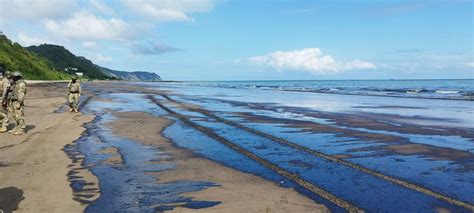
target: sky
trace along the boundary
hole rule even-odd
[[[157,73],[165,80],[297,80],[340,79],[474,79],[474,41],[473,34],[474,0],[447,0],[405,1],[397,0],[315,0],[0,0],[0,30],[12,40],[24,46],[37,45],[45,43],[64,46],[76,55],[84,56],[95,63],[115,70],[132,71],[149,71]]]

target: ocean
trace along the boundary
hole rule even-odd
[[[209,87],[236,88],[243,89],[268,90],[294,91],[301,92],[326,93],[335,94],[360,95],[386,96],[401,97],[423,98],[442,99],[469,100],[474,100],[474,79],[447,79],[445,80],[309,80],[275,81],[206,81],[184,82],[176,82],[173,84]]]

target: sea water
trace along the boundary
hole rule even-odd
[[[456,80],[320,80],[280,81],[215,81],[175,82],[171,84],[180,85],[231,88],[239,88],[263,90],[273,90],[292,91],[339,94],[370,95],[385,96],[408,97],[446,99],[469,100],[474,100],[474,79],[460,79]]]

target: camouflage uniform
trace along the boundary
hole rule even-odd
[[[9,120],[7,112],[8,105],[7,104],[7,108],[3,108],[3,106],[0,106],[0,133],[6,132],[9,122]],[[1,84],[0,88],[2,89],[2,95],[0,100],[2,101],[7,99],[6,94],[9,88],[10,84],[10,81],[5,75],[0,82]]]
[[[20,80],[13,81],[10,87],[11,93],[9,96],[9,101],[10,99],[12,103],[13,113],[13,117],[16,121],[16,125],[14,129],[10,131],[12,133],[16,135],[21,134],[25,134],[24,130],[26,127],[24,119],[24,99],[26,95],[27,89],[27,87],[26,82],[20,79]],[[17,74],[15,72],[14,76]],[[21,74],[19,74],[20,76],[21,78]]]
[[[0,107],[0,123],[1,121],[0,129],[0,133],[6,132],[7,130],[7,126],[8,128],[9,121],[7,113],[5,109],[2,108],[4,107]]]
[[[81,93],[82,92],[81,87],[79,82],[73,82],[71,81],[68,86],[68,100],[70,108],[71,108],[70,111],[73,111],[78,112],[78,104]]]

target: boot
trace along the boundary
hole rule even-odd
[[[75,109],[71,108],[70,107],[69,112],[73,112],[73,110]]]
[[[13,132],[13,135],[22,135],[26,134],[24,130],[20,128],[18,129],[16,130],[18,131]]]
[[[7,127],[2,126],[1,128],[0,126],[0,133],[8,132],[7,131]]]
[[[23,130],[27,128],[26,127],[24,120],[21,120],[19,121],[17,126],[19,126],[19,128]]]
[[[78,113],[79,112],[77,108],[75,108],[74,111],[76,113]]]
[[[16,125],[14,129],[13,127],[13,129],[8,131],[8,132],[13,134],[15,132],[19,129],[18,128]]]

